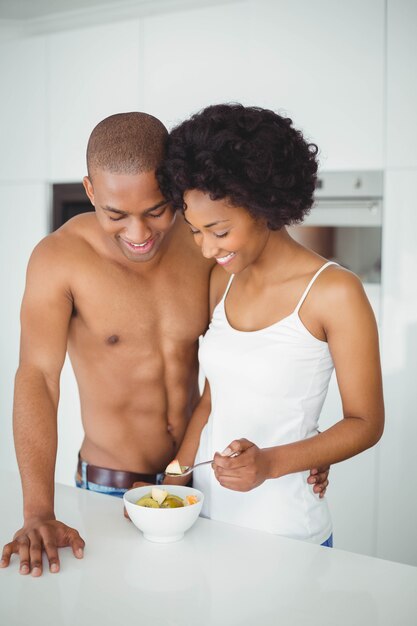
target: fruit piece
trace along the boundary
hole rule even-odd
[[[183,501],[180,497],[173,495],[168,495],[166,499],[164,501],[161,506],[161,508],[179,508],[184,506],[184,502]]]
[[[166,468],[165,472],[168,474],[181,475],[182,473],[182,469],[178,459],[174,459]]]
[[[153,487],[151,491],[151,497],[160,505],[161,505],[168,495],[168,492],[165,490],[157,487]]]
[[[150,493],[149,495],[144,496],[137,501],[136,503],[137,505],[149,508],[160,508],[160,506],[157,501],[152,498]]]
[[[198,499],[196,495],[187,495],[184,500],[184,504],[187,506],[188,505],[196,504],[198,501]]]

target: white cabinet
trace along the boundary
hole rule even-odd
[[[386,410],[386,427],[381,443],[381,462],[379,476],[379,500],[377,534],[377,556],[417,565],[417,501],[415,483],[415,450],[417,439],[417,420],[416,416],[417,398],[416,374],[417,370],[417,252],[416,238],[417,228],[417,169],[405,171],[387,171],[386,178],[385,213],[383,235],[382,334],[382,353]]]
[[[141,88],[139,37],[139,20],[134,20],[128,23],[124,22],[50,35],[48,41],[49,111],[48,141],[50,158],[49,165],[49,177],[53,182],[78,181],[86,174],[85,155],[88,138],[94,126],[108,115],[127,111],[140,110],[141,104],[140,100]]]
[[[1,112],[0,117],[0,181],[38,181],[46,178],[47,151],[46,136],[47,97],[46,92],[46,55],[45,38],[35,38],[14,40],[0,45]]]
[[[387,165],[392,168],[411,167],[417,167],[417,126],[416,122],[417,100],[417,2],[413,0],[388,0],[387,45]]]
[[[321,166],[327,169],[381,169],[383,162],[384,0],[373,0],[344,3],[327,0],[294,0],[254,0],[150,17],[144,19],[144,107],[170,125],[207,105],[229,100],[267,107],[290,114],[297,126],[303,128],[309,138],[316,141],[321,149]]]
[[[68,356],[67,355],[61,375],[60,384],[60,399],[58,413],[58,423],[59,437],[55,476],[57,482],[74,486],[74,479],[78,457],[78,453],[80,449],[84,434],[82,426],[79,397],[77,385],[74,373]]]
[[[18,364],[20,327],[19,322],[21,300],[24,289],[27,261],[35,244],[47,233],[47,189],[45,184],[22,183],[8,184],[0,183],[0,204],[2,216],[0,236],[0,282],[2,298],[2,305],[0,309],[0,343],[1,347],[0,376],[2,390],[0,397],[0,465],[5,469],[14,469],[16,465],[12,435],[12,413],[14,378]]]

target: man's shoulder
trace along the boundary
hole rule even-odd
[[[39,259],[43,258],[52,260],[59,257],[61,264],[66,258],[79,257],[80,253],[87,250],[91,245],[96,227],[96,219],[94,213],[85,213],[87,214],[78,215],[71,219],[55,231],[49,234],[38,243],[33,252],[32,258]]]
[[[66,222],[52,234],[60,238],[61,240],[70,242],[74,244],[78,242],[86,244],[90,243],[97,235],[100,229],[97,220],[96,216],[94,211],[77,215]]]
[[[75,267],[78,267],[86,262],[93,248],[94,233],[95,219],[94,214],[86,214],[82,215],[78,215],[67,222],[62,226],[42,239],[35,247],[29,259],[29,270],[34,269],[42,272],[47,270],[50,275],[51,272],[58,273],[65,273],[67,270],[73,272]]]

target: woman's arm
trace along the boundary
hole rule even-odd
[[[202,395],[191,417],[183,440],[177,454],[180,464],[190,466],[194,464],[195,457],[198,449],[201,433],[208,420],[211,409],[211,400],[210,389],[208,381],[206,380]],[[210,277],[209,294],[209,319],[211,319],[215,307],[221,299],[227,284],[228,276],[220,266],[216,265],[212,269]],[[163,484],[186,484],[190,481],[190,476],[182,478],[166,477]]]
[[[206,379],[204,390],[199,402],[196,407],[192,415],[183,440],[177,454],[180,465],[193,466],[199,444],[201,433],[208,420],[211,409],[211,402],[210,387]],[[190,477],[189,475],[183,478],[178,477],[165,477],[164,484],[188,484]]]

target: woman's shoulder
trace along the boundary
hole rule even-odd
[[[350,270],[336,263],[332,263],[325,267],[320,276],[317,286],[323,296],[330,300],[350,298],[356,294],[364,293],[363,285],[359,277]]]
[[[342,325],[349,320],[359,320],[365,317],[373,317],[373,313],[362,282],[358,276],[348,269],[339,265],[330,265],[321,273],[315,287],[315,297],[309,299],[309,304],[316,312],[324,322],[324,326]]]

